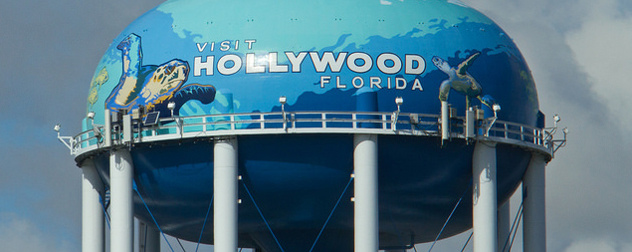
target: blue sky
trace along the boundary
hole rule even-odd
[[[623,0],[557,0],[463,0],[467,4],[493,19],[513,38],[528,62],[537,85],[541,109],[549,117],[558,112],[562,117],[562,125],[570,127],[569,143],[547,167],[547,230],[549,251],[632,251],[632,182],[632,114],[628,111],[632,106],[632,86],[629,79],[632,59],[632,2]],[[90,81],[100,57],[118,33],[141,14],[162,2],[158,0],[108,1],[84,1],[72,0],[44,1],[25,0],[0,2],[0,149],[0,242],[7,251],[80,251],[81,207],[80,202],[81,174],[67,150],[55,137],[52,126],[62,122],[62,132],[68,135],[79,132],[81,118],[85,116],[85,103]],[[432,251],[459,251],[467,236],[458,236],[438,244]],[[519,203],[519,196],[513,199],[512,215]],[[419,245],[418,251],[427,250],[427,245]],[[514,251],[521,251],[520,246],[514,246]]]

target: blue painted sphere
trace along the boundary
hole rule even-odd
[[[175,114],[182,116],[281,111],[279,96],[286,96],[286,111],[370,111],[391,112],[396,110],[395,97],[403,97],[402,112],[439,114],[441,100],[447,101],[463,115],[467,105],[485,107],[495,103],[502,106],[500,120],[536,126],[539,110],[535,85],[523,57],[509,36],[490,19],[456,0],[413,1],[381,0],[323,0],[319,1],[261,0],[211,1],[199,0],[170,0],[140,17],[115,38],[98,65],[88,95],[87,110],[96,112],[95,123],[103,123],[105,109],[127,113],[141,107],[146,111],[160,111],[160,117],[170,117],[169,103],[173,102]],[[352,190],[344,190],[353,169],[353,136],[341,134],[297,134],[281,135],[239,136],[239,171],[252,197],[240,186],[239,229],[239,246],[260,247],[267,251],[279,251],[277,240],[286,251],[308,251],[340,196],[344,198],[336,209],[315,248],[319,251],[343,250],[352,246]],[[393,248],[433,240],[458,200],[470,188],[472,145],[456,140],[442,148],[437,138],[390,135],[379,137],[379,156],[380,246]],[[168,234],[196,242],[204,225],[202,242],[212,243],[212,220],[204,220],[212,196],[213,166],[212,143],[203,138],[187,142],[165,142],[158,145],[138,145],[133,150],[136,183],[162,230]],[[519,148],[500,144],[498,148],[499,201],[505,201],[518,185],[531,154]],[[444,232],[444,238],[471,228],[471,197],[466,196]],[[107,184],[109,170],[107,155],[96,155],[98,170]],[[135,215],[145,222],[153,223],[141,201],[137,197]],[[367,107],[357,100],[368,92],[377,101]],[[274,232],[273,238],[259,214],[259,209]]]

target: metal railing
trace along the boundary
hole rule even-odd
[[[440,122],[440,116],[432,114],[369,112],[342,112],[322,111],[247,113],[208,115],[162,118],[155,125],[145,125],[139,120],[132,120],[131,142],[124,142],[122,123],[112,123],[112,134],[105,134],[102,126],[82,132],[73,137],[69,137],[68,144],[72,155],[79,155],[105,147],[103,138],[109,135],[112,140],[112,145],[132,144],[171,140],[238,135],[283,134],[318,133],[327,133],[399,135],[441,137]],[[492,118],[475,121],[476,133],[474,137],[466,137],[466,122],[464,117],[452,117],[450,121],[450,138],[475,140],[482,139],[521,146],[537,150],[546,154],[552,156],[555,148],[552,135],[553,131],[521,124],[503,121]]]

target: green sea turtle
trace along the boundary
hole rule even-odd
[[[466,96],[466,105],[469,109],[473,98],[477,98],[486,105],[490,107],[481,99],[482,89],[481,85],[466,71],[471,66],[473,62],[481,53],[477,52],[469,57],[460,64],[459,64],[457,68],[451,67],[448,62],[436,56],[432,57],[432,61],[437,68],[448,75],[448,79],[443,81],[440,87],[439,100],[442,101],[447,101],[450,90],[452,89]]]
[[[194,99],[206,104],[213,101],[216,93],[215,89],[212,85],[192,84],[183,85],[187,81],[189,70],[189,66],[187,62],[178,59],[174,59],[159,66],[153,65],[143,65],[142,58],[141,38],[137,35],[132,33],[125,38],[117,47],[122,53],[122,74],[118,84],[112,91],[105,104],[106,108],[118,111],[126,111],[131,114],[132,109],[138,108],[142,106],[148,111],[161,111],[162,115],[170,114],[167,108],[167,104],[172,101],[176,103],[176,108],[173,112],[177,114],[180,107],[189,100]]]

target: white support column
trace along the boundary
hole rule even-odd
[[[543,156],[534,153],[531,159],[528,167],[523,179],[523,200],[524,204],[523,225],[523,252],[546,252],[546,225],[545,202],[545,167],[546,163]]]
[[[498,251],[505,252],[501,250],[504,248],[507,241],[507,237],[509,237],[510,233],[511,226],[510,205],[510,199],[503,204],[498,207]]]
[[[138,232],[139,236],[139,252],[160,252],[160,233],[157,228],[156,228],[151,224],[147,224],[141,221],[139,224],[139,228]]]
[[[237,227],[238,223],[238,143],[236,138],[232,137],[227,139],[217,139],[214,144],[214,183],[213,187],[214,193],[214,251],[219,252],[233,252],[237,251],[238,241],[237,237],[238,233]]]
[[[102,182],[96,170],[93,159],[87,159],[81,164],[82,174],[82,252],[103,252],[105,248],[104,212],[101,202],[101,195],[103,195],[104,189]]]
[[[483,141],[478,141],[475,146],[473,157],[473,238],[473,252],[494,252],[498,251],[497,212],[497,186],[496,147],[495,143]]]
[[[133,178],[134,168],[130,152],[126,149],[111,150],[110,157],[110,217],[111,221],[110,240],[110,250],[118,252],[133,252],[134,224],[133,213]]]
[[[377,158],[378,152],[377,150],[378,146],[377,135],[357,134],[354,137],[354,241],[354,251],[359,252],[377,252],[379,248],[379,232],[378,199],[378,162]]]
[[[441,101],[441,130],[442,142],[449,139],[450,132],[449,129],[449,109],[448,102],[446,101]]]

